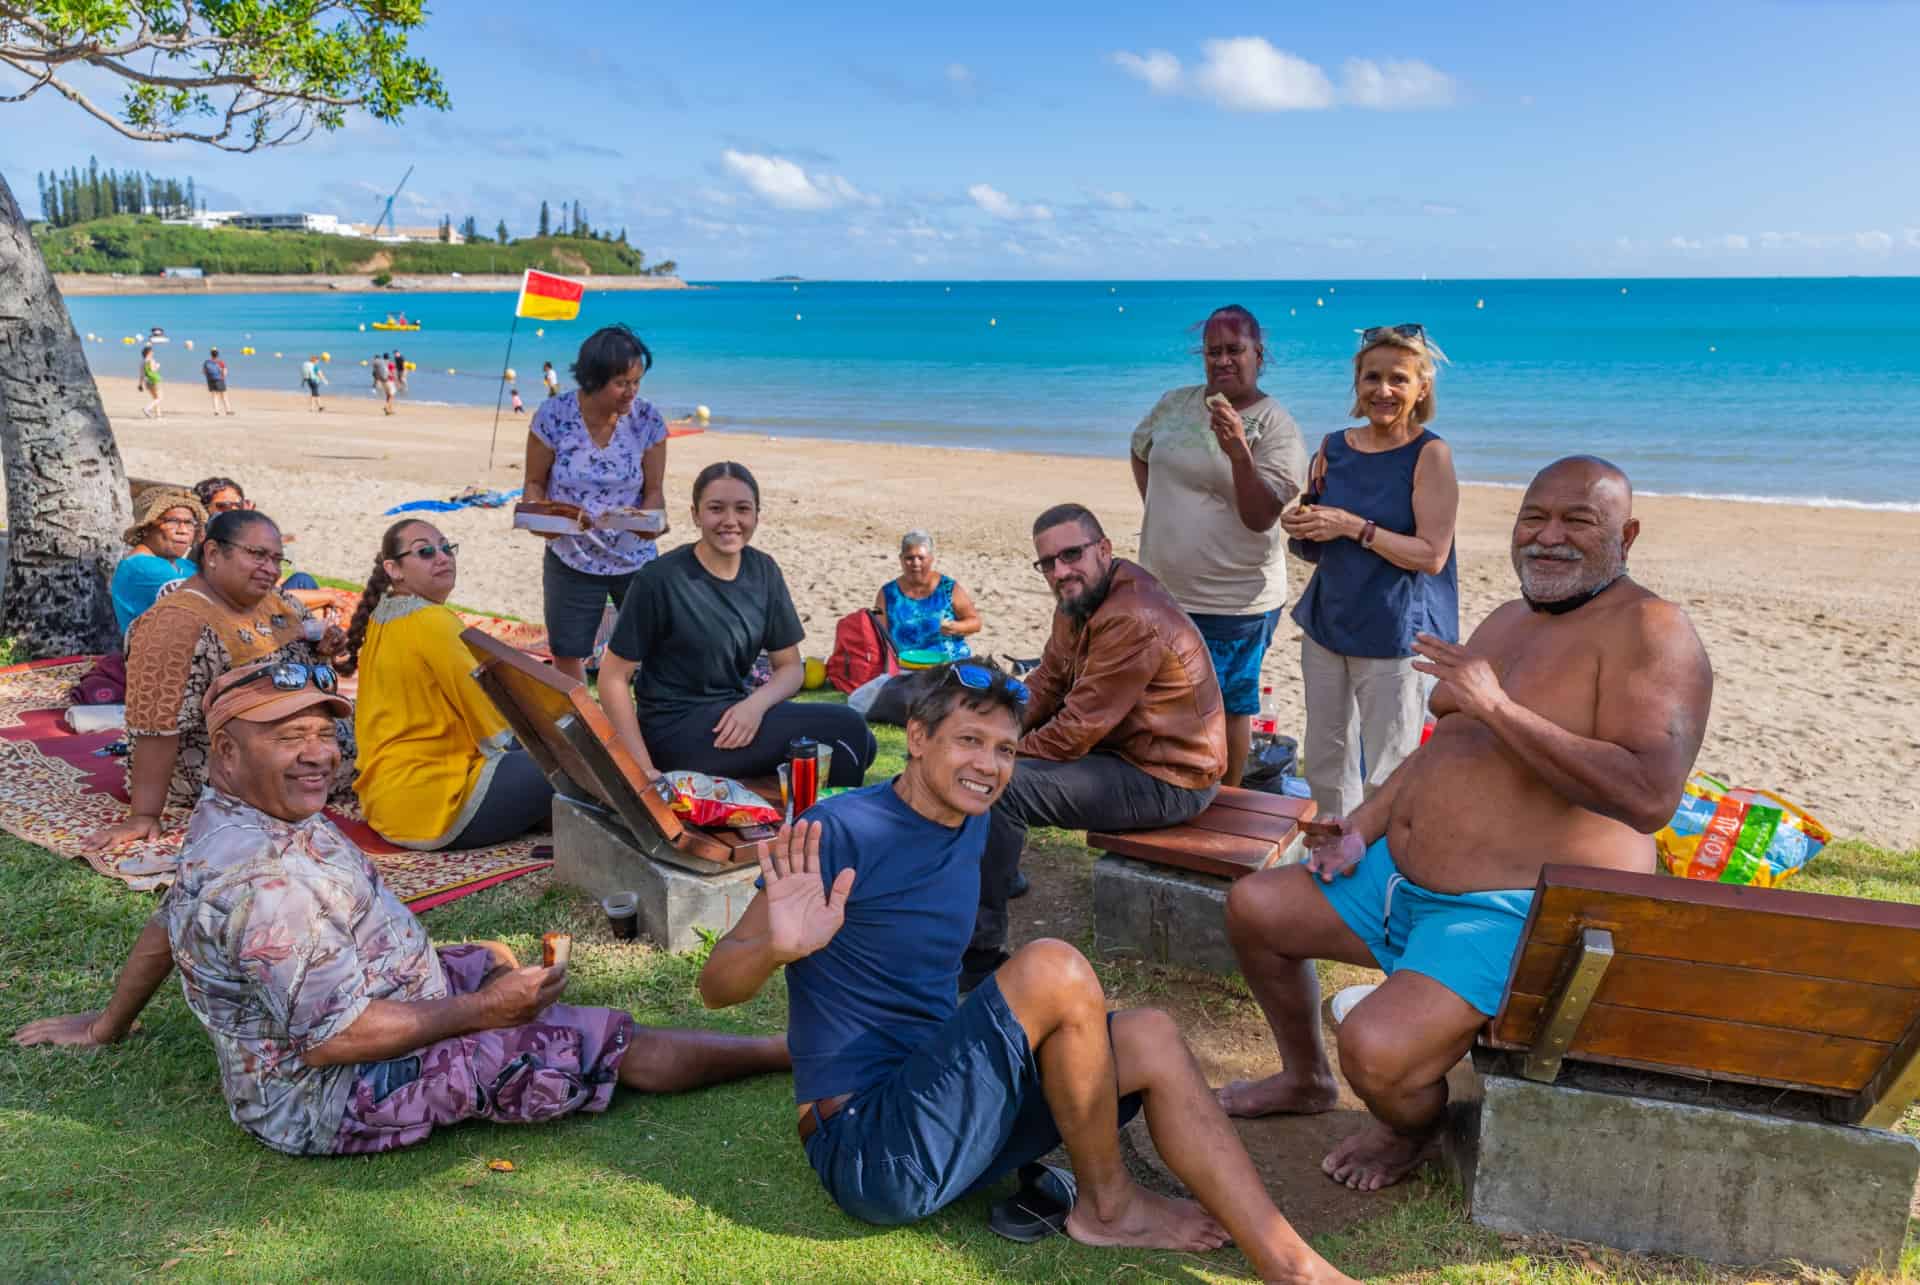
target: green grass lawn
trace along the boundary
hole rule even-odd
[[[777,1077],[679,1097],[620,1096],[607,1114],[527,1128],[466,1124],[405,1152],[369,1158],[291,1160],[261,1147],[229,1123],[207,1041],[169,982],[129,1042],[92,1055],[0,1044],[0,1279],[391,1280],[983,1281],[1240,1280],[1247,1267],[1233,1251],[1203,1257],[1084,1249],[1063,1239],[1025,1248],[996,1238],[985,1227],[986,1198],[962,1203],[911,1229],[874,1229],[838,1213],[820,1189],[794,1139],[790,1081]],[[32,846],[0,837],[0,894],[8,919],[0,947],[0,1033],[40,1016],[98,1007],[154,902]],[[699,960],[610,941],[593,905],[566,890],[520,881],[464,899],[425,918],[437,942],[498,936],[529,956],[543,931],[576,931],[571,1002],[625,1006],[641,1021],[770,1033],[784,1024],[784,994],[778,979],[755,1004],[715,1015],[702,1010],[692,988]],[[1465,1221],[1457,1190],[1422,1178],[1416,1197],[1378,1220],[1315,1243],[1341,1267],[1365,1279],[1467,1282],[1739,1282],[1755,1276],[1547,1242],[1508,1242]],[[1795,887],[1920,902],[1920,856],[1836,843]],[[884,730],[876,777],[899,769],[902,737]],[[1091,860],[1086,850],[1049,837],[1056,858]],[[1137,988],[1143,969],[1108,974]],[[1904,1266],[1920,1269],[1911,1236]],[[513,1172],[489,1171],[494,1159],[511,1160]]]

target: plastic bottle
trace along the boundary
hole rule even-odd
[[[1254,736],[1270,738],[1277,735],[1278,715],[1278,706],[1271,686],[1263,686],[1261,690],[1260,710],[1253,720],[1251,729]]]

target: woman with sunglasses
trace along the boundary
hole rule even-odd
[[[445,603],[456,585],[458,548],[430,523],[407,518],[389,527],[353,618],[337,669],[360,674],[354,720],[358,751],[355,787],[366,822],[392,844],[422,850],[479,848],[508,840],[549,823],[553,789],[529,754],[517,746],[508,725],[471,675],[474,661],[460,638],[464,623]]]
[[[135,522],[122,536],[131,549],[117,564],[109,588],[117,623],[123,637],[135,618],[152,606],[164,586],[193,576],[197,569],[189,557],[207,513],[193,494],[176,488],[163,486],[146,488],[135,501]]]
[[[302,605],[278,590],[285,561],[278,525],[255,509],[218,514],[207,525],[196,575],[172,587],[134,620],[126,639],[126,727],[133,745],[127,772],[132,811],[125,821],[89,834],[82,846],[95,852],[158,836],[166,808],[191,809],[207,781],[210,747],[202,701],[214,680],[232,668],[263,662],[288,665],[287,673],[329,688],[335,679],[323,662],[346,645],[345,631],[314,619]],[[350,798],[354,744],[351,720],[338,720],[343,763],[334,784],[335,797]]]
[[[749,546],[760,517],[760,490],[749,470],[735,462],[718,462],[702,470],[693,483],[693,518],[699,538],[655,560],[636,574],[601,662],[598,695],[618,735],[649,777],[667,770],[688,770],[737,779],[772,776],[785,758],[788,743],[803,736],[833,748],[828,785],[859,786],[878,749],[864,718],[843,704],[793,702],[804,681],[805,667],[798,648],[805,634],[780,569],[771,557]],[[772,678],[755,690],[747,680],[763,649],[771,657]]]
[[[1306,732],[1303,754],[1307,779],[1322,815],[1345,817],[1379,786],[1418,745],[1424,721],[1423,677],[1412,668],[1414,637],[1422,632],[1455,642],[1459,634],[1457,569],[1454,541],[1459,492],[1449,445],[1426,427],[1434,414],[1436,361],[1446,358],[1418,324],[1366,329],[1353,361],[1354,414],[1367,423],[1326,436],[1315,456],[1306,497],[1280,519],[1295,552],[1316,567],[1292,614],[1301,629]],[[1357,723],[1359,744],[1349,735]]]
[[[209,518],[231,511],[254,509],[254,502],[246,497],[240,484],[233,479],[216,475],[195,483],[192,489],[205,509]],[[292,592],[311,611],[319,611],[332,606],[337,599],[336,591],[322,591],[314,577],[305,572],[294,571],[283,581],[281,589]]]
[[[637,392],[652,363],[651,351],[629,328],[619,324],[597,331],[583,342],[572,369],[578,389],[543,401],[530,424],[524,464],[524,499],[575,504],[593,515],[614,507],[663,508],[668,433],[661,413]],[[549,537],[543,564],[544,617],[556,669],[583,682],[606,604],[620,609],[633,576],[658,555],[654,539],[633,532],[598,530]]]
[[[1229,753],[1224,785],[1238,786],[1250,751],[1252,716],[1260,710],[1261,667],[1289,595],[1284,538],[1277,525],[1282,509],[1300,493],[1305,481],[1307,451],[1289,412],[1257,385],[1267,357],[1261,326],[1247,308],[1231,305],[1214,310],[1202,327],[1203,384],[1179,388],[1163,396],[1134,432],[1130,456],[1134,480],[1145,505],[1139,559],[1188,613],[1207,645],[1224,698]]]

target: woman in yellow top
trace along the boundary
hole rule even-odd
[[[367,823],[392,844],[420,850],[477,848],[506,841],[549,822],[553,789],[472,676],[473,659],[460,639],[463,623],[445,603],[455,587],[457,547],[426,521],[404,520],[389,528],[348,632],[346,652],[335,668],[360,675],[355,714],[359,755],[355,788]]]

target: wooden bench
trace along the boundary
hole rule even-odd
[[[722,829],[709,830],[684,823],[673,810],[663,781],[648,781],[630,752],[618,741],[607,718],[586,685],[473,627],[460,636],[479,664],[474,676],[559,793],[574,800],[596,804],[616,816],[646,854],[697,873],[708,874],[756,864],[767,840],[743,838],[739,832]]]
[[[1222,973],[1238,970],[1225,931],[1224,902],[1232,880],[1277,864],[1300,834],[1300,824],[1315,815],[1314,802],[1228,786],[1199,814],[1184,824],[1143,831],[1087,833],[1087,844],[1103,854],[1094,866],[1093,881],[1095,950],[1104,956],[1120,955]]]

